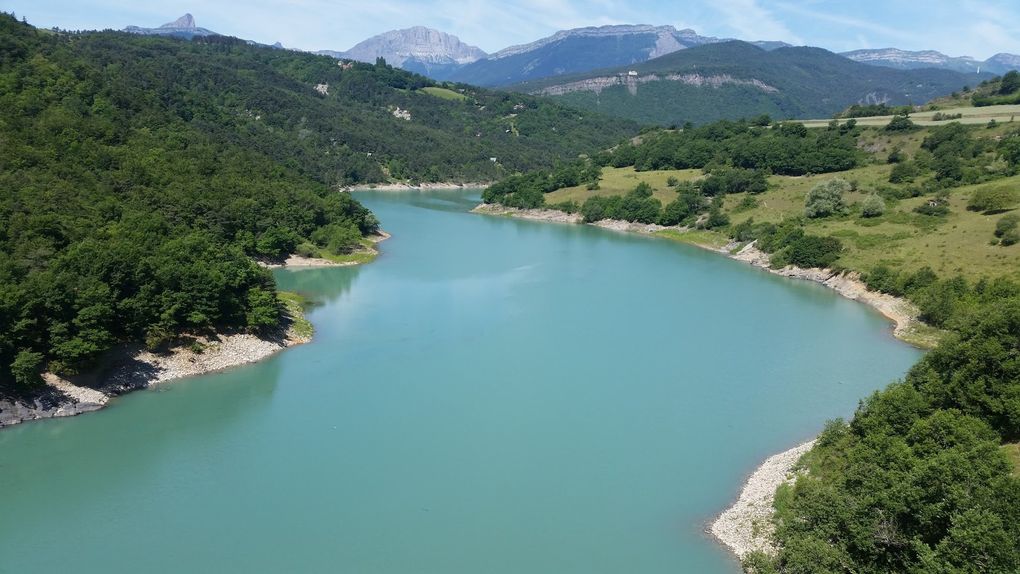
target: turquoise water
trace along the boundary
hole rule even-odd
[[[882,317],[817,285],[780,278],[683,244],[587,228],[470,215],[471,194],[367,193],[360,195],[393,234],[376,263],[363,267],[279,273],[280,287],[307,293],[321,303],[308,315],[318,329],[314,342],[253,365],[119,398],[105,411],[71,419],[30,423],[0,431],[0,572],[15,572],[682,573],[735,573],[738,564],[702,532],[708,520],[734,498],[745,475],[763,458],[813,436],[829,418],[849,415],[862,397],[904,373],[920,354],[895,340]]]

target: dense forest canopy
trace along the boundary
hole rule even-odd
[[[143,340],[155,348],[181,333],[220,329],[268,330],[280,321],[273,280],[251,258],[278,259],[304,245],[335,252],[344,251],[378,228],[376,218],[337,186],[395,179],[422,181],[488,179],[510,170],[537,168],[624,137],[634,127],[524,97],[462,88],[446,99],[421,90],[433,82],[389,66],[339,62],[327,57],[254,46],[233,38],[213,37],[185,41],[108,32],[76,34],[41,31],[4,14],[0,19],[0,250],[0,386],[10,392],[37,381],[41,369],[70,374],[85,369],[100,353],[123,341]]]

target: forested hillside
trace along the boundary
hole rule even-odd
[[[920,104],[991,77],[937,69],[898,70],[859,63],[819,48],[783,47],[769,52],[746,42],[733,41],[695,47],[629,66],[545,79],[519,84],[514,89],[528,93],[547,94],[564,103],[644,123],[666,125],[690,122],[701,124],[722,119],[735,119],[763,114],[782,119],[795,118],[829,117],[851,105],[859,103]]]
[[[425,91],[430,81],[385,65],[339,64],[331,58],[251,46],[232,38],[214,37],[189,41],[114,33],[65,34],[38,30],[5,14],[0,19],[0,294],[0,393],[35,383],[43,368],[69,374],[86,369],[99,354],[123,341],[144,341],[157,348],[181,333],[226,329],[270,330],[281,318],[272,278],[251,258],[275,259],[300,249],[337,253],[349,251],[379,226],[374,216],[337,186],[395,178],[430,180],[491,178],[506,170],[537,167],[626,135],[631,127],[623,122],[582,117],[575,112],[529,98],[481,91],[446,99]]]

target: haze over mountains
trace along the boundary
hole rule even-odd
[[[394,66],[442,81],[452,81],[490,87],[503,87],[544,78],[641,63],[682,50],[713,43],[727,42],[731,39],[700,35],[693,29],[678,30],[672,26],[632,25],[614,25],[564,30],[527,44],[511,46],[490,54],[477,47],[463,42],[455,35],[422,26],[390,31],[368,38],[346,51],[321,50],[316,53],[338,58],[373,63],[380,57]],[[904,70],[930,68],[951,70],[964,73],[988,73],[1000,75],[1010,70],[1020,69],[1020,55],[1001,53],[983,61],[966,56],[954,57],[933,50],[909,51],[893,48],[855,50],[839,54],[861,63]],[[186,14],[180,18],[156,28],[129,26],[124,30],[133,33],[189,38],[217,34],[210,30],[198,27],[192,14]],[[761,41],[748,42],[767,51],[790,46],[785,41]]]
[[[435,30],[420,27],[384,33],[364,41],[346,52],[321,51],[336,57],[372,62],[379,56],[399,67],[428,75],[432,78],[492,87],[503,87],[537,79],[641,63],[682,50],[703,45],[730,41],[731,39],[703,36],[690,29],[678,30],[672,26],[616,25],[565,30],[531,43],[509,47],[488,55],[476,48],[464,44],[454,36]],[[862,63],[899,69],[937,68],[966,73],[1001,74],[1020,67],[1020,56],[1002,53],[983,61],[967,57],[953,57],[934,51],[910,51],[888,48],[851,51],[839,54]],[[750,43],[766,50],[792,46],[783,41],[755,41]]]
[[[864,49],[841,53],[841,55],[859,62],[901,69],[940,68],[969,73],[986,72],[996,74],[1002,74],[1015,69],[1020,69],[1020,56],[1006,53],[999,53],[984,61],[965,56],[959,57],[951,57],[939,52],[930,50],[920,51],[907,51],[894,48],[884,49]]]

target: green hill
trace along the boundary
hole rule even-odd
[[[745,42],[734,41],[696,47],[676,52],[640,64],[518,84],[513,89],[529,93],[549,95],[562,102],[641,122],[663,125],[706,122],[767,114],[778,119],[829,117],[855,103],[919,104],[991,77],[936,69],[898,70],[861,64],[819,48],[787,47],[767,51]]]

